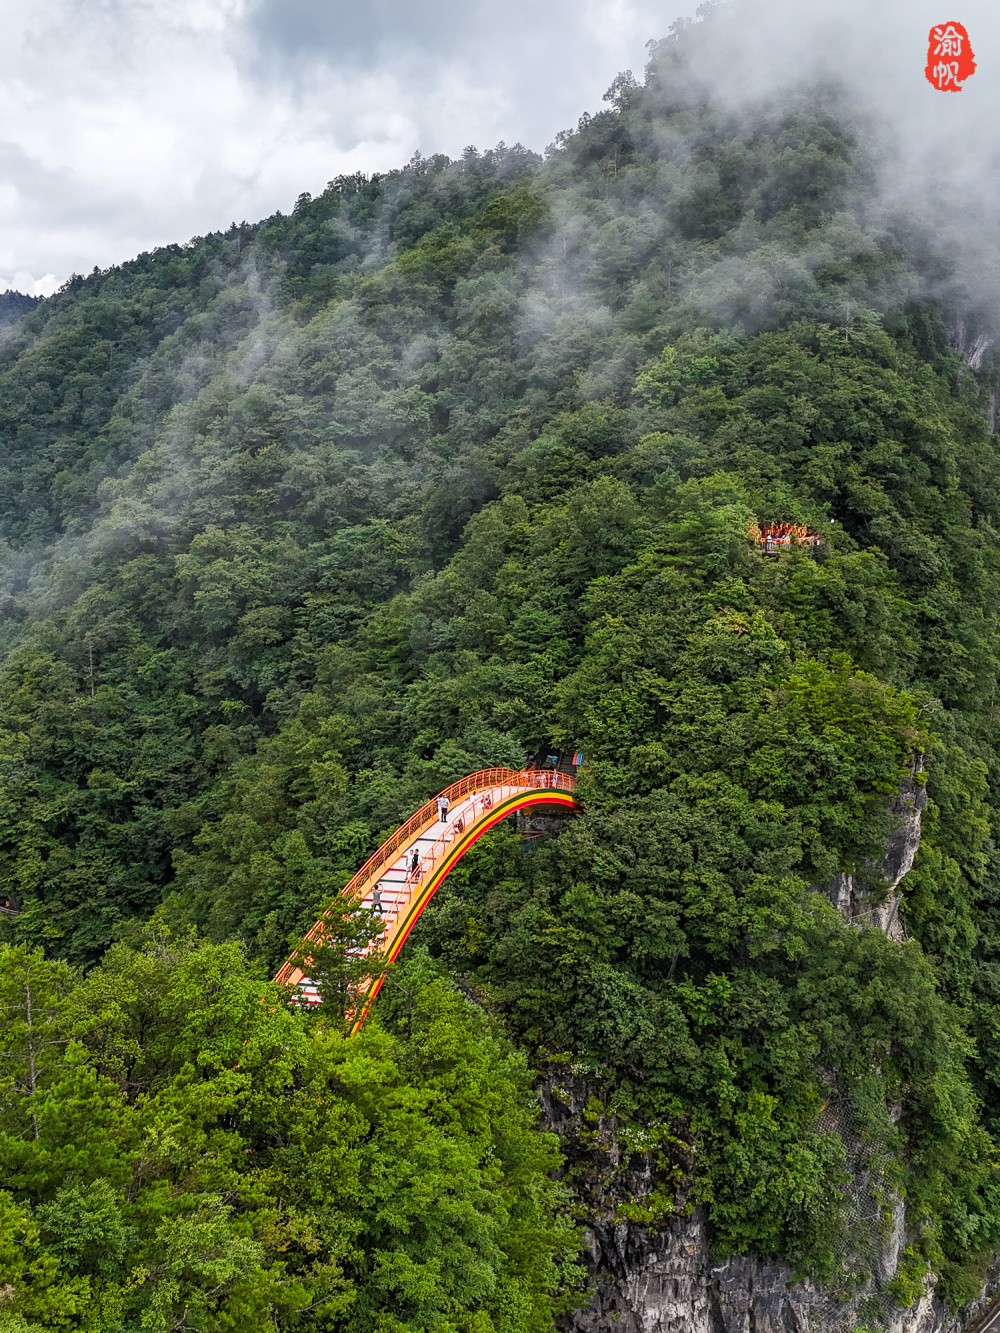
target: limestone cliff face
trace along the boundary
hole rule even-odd
[[[862,1325],[891,1333],[975,1333],[1000,1281],[1000,1265],[990,1273],[982,1298],[952,1316],[930,1290],[909,1309],[896,1307],[884,1291],[897,1266],[905,1239],[905,1206],[870,1188],[861,1144],[852,1144],[848,1107],[828,1106],[822,1127],[841,1133],[854,1174],[851,1203],[853,1236],[868,1235],[868,1252],[860,1256],[867,1279],[845,1305],[808,1282],[796,1282],[787,1266],[750,1257],[713,1258],[704,1209],[685,1210],[683,1185],[677,1195],[677,1215],[657,1222],[628,1220],[623,1204],[652,1194],[654,1154],[625,1141],[615,1118],[587,1109],[592,1089],[570,1069],[554,1067],[542,1083],[546,1123],[560,1135],[575,1189],[588,1214],[585,1258],[593,1285],[589,1305],[559,1322],[563,1333],[847,1333]],[[855,875],[838,875],[825,889],[834,904],[860,928],[881,929],[897,940],[904,937],[898,910],[898,888],[917,855],[926,790],[916,777],[921,757],[917,756],[893,804],[895,826],[882,856]],[[669,1149],[678,1179],[690,1168],[681,1128]],[[860,1246],[852,1236],[855,1253],[844,1256],[848,1264],[859,1259]]]
[[[992,334],[981,331],[978,327],[971,327],[963,321],[958,321],[948,331],[948,338],[950,346],[957,351],[972,371],[979,372],[982,368],[986,356],[996,344],[997,340]],[[993,434],[1000,433],[1000,389],[994,387],[991,391],[990,405],[987,414]]]
[[[856,924],[867,924],[888,933],[891,938],[901,940],[905,937],[898,911],[898,885],[912,867],[920,841],[922,813],[927,803],[926,787],[916,778],[922,756],[914,756],[909,777],[904,780],[892,806],[894,825],[882,857],[865,865],[857,875],[837,874],[826,890],[833,904]]]
[[[890,1227],[875,1258],[873,1280],[857,1299],[842,1305],[808,1282],[796,1282],[786,1265],[745,1257],[713,1259],[705,1212],[700,1207],[658,1225],[623,1219],[621,1206],[627,1199],[648,1196],[653,1186],[652,1157],[624,1143],[613,1117],[587,1115],[590,1091],[584,1082],[565,1072],[551,1071],[542,1092],[547,1124],[560,1134],[577,1190],[589,1213],[584,1256],[592,1284],[590,1304],[557,1322],[563,1333],[851,1333],[860,1326],[896,1333],[974,1333],[1000,1279],[1000,1266],[991,1272],[981,1299],[952,1316],[930,1290],[909,1309],[898,1308],[877,1292],[894,1274],[904,1240],[903,1206],[897,1202]]]

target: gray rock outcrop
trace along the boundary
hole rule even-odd
[[[623,1218],[622,1203],[650,1195],[654,1183],[652,1163],[658,1154],[635,1151],[624,1143],[614,1118],[593,1112],[594,1099],[584,1079],[567,1071],[550,1071],[542,1090],[546,1123],[561,1134],[577,1195],[586,1205],[589,1217],[583,1257],[593,1285],[588,1305],[556,1322],[562,1333],[852,1333],[863,1328],[882,1333],[976,1333],[1000,1277],[1000,1266],[991,1271],[980,1299],[953,1315],[930,1289],[909,1308],[897,1307],[878,1291],[894,1274],[906,1235],[903,1205],[898,1199],[874,1260],[874,1283],[844,1304],[810,1282],[796,1281],[788,1266],[747,1256],[713,1258],[706,1214],[700,1207],[685,1211],[683,1184],[677,1194],[678,1213],[660,1224]],[[675,1167],[691,1166],[683,1140],[677,1136],[670,1154]]]
[[[673,1216],[636,1220],[625,1204],[654,1196],[654,1160],[663,1172],[664,1143],[654,1151],[635,1151],[635,1144],[625,1144],[615,1119],[601,1111],[583,1072],[553,1067],[542,1086],[546,1124],[560,1134],[574,1189],[588,1213],[585,1258],[592,1285],[588,1306],[558,1321],[562,1333],[852,1333],[863,1328],[891,1333],[976,1333],[993,1307],[1000,1265],[989,1272],[981,1297],[957,1314],[949,1313],[930,1286],[910,1308],[896,1307],[885,1291],[896,1270],[905,1241],[905,1206],[899,1197],[886,1194],[884,1181],[869,1170],[868,1153],[851,1132],[850,1109],[831,1103],[819,1128],[837,1130],[844,1142],[853,1179],[849,1192],[851,1254],[844,1256],[846,1267],[865,1274],[846,1300],[795,1276],[787,1266],[748,1256],[713,1258],[705,1210],[686,1208],[684,1181],[692,1163],[681,1125],[667,1138],[666,1153],[678,1184]],[[911,868],[920,842],[921,818],[928,796],[919,774],[922,756],[916,756],[893,804],[894,825],[882,856],[853,874],[839,874],[823,891],[856,926],[879,929],[898,940],[905,938],[899,914],[900,883]]]
[[[898,887],[912,867],[920,841],[922,813],[927,803],[926,787],[918,777],[922,756],[914,756],[909,775],[902,783],[892,806],[894,824],[881,857],[865,865],[856,874],[838,873],[826,888],[832,904],[856,924],[869,924],[898,940],[905,938],[898,910],[899,902]]]

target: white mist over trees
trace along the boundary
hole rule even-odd
[[[756,87],[740,105],[706,85],[705,65],[726,68],[726,15],[713,12],[653,47],[644,80],[626,76],[543,157],[521,146],[425,157],[384,175],[346,174],[282,212],[77,279],[8,328],[0,342],[0,873],[22,910],[1,922],[9,1004],[0,1152],[10,1250],[0,1249],[0,1280],[19,1294],[18,1331],[48,1328],[74,1292],[76,1327],[173,1327],[188,1301],[205,1329],[301,1328],[318,1302],[329,1330],[505,1333],[549,1326],[577,1280],[550,1143],[532,1138],[526,1059],[572,1062],[659,1170],[622,1215],[655,1229],[697,1202],[720,1253],[774,1255],[848,1300],[845,1140],[863,1145],[871,1189],[905,1200],[906,1250],[874,1294],[902,1309],[930,1283],[954,1306],[976,1294],[1000,1232],[994,1159],[1000,1128],[997,877],[1000,472],[988,415],[997,378],[981,286],[888,182],[885,125],[814,74],[787,95]],[[425,797],[478,766],[521,763],[552,748],[584,750],[583,817],[535,844],[499,828],[448,880],[385,992],[362,1049],[285,1006],[262,979],[324,900]],[[836,913],[823,887],[849,870],[873,907],[886,890],[871,870],[893,829],[892,801],[904,780],[928,790],[921,853],[902,887],[903,943]],[[33,1074],[20,977],[37,972],[53,1037]],[[460,1232],[416,1225],[420,1193],[446,1204],[449,1143],[458,1156]],[[747,535],[769,521],[822,532],[821,544],[764,560]],[[86,1103],[101,1147],[66,1164],[65,1129]],[[82,1207],[109,1239],[101,1262],[73,1222]],[[326,1116],[337,1122],[319,1184],[307,1185]],[[408,1182],[403,1212],[384,1205],[383,1180]],[[173,1224],[198,1262],[161,1251]],[[142,1157],[145,1131],[176,1150]],[[433,1105],[433,1135],[411,1131]]]
[[[149,6],[137,3],[82,7],[65,0],[36,0],[30,7],[7,4],[2,10],[5,41],[0,57],[4,135],[0,158],[7,189],[1,201],[0,285],[49,292],[73,272],[116,263],[145,249],[283,208],[305,187],[315,192],[334,174],[390,169],[417,150],[459,155],[466,143],[522,142],[539,152],[585,107],[595,112],[610,69],[641,68],[646,40],[662,36],[676,18],[694,18],[695,3],[665,8],[651,0],[573,4],[558,0],[504,7],[444,4],[273,4],[268,0]],[[724,31],[714,33],[699,70],[718,97],[735,100],[783,92],[801,78],[832,77],[848,89],[846,101],[881,125],[891,146],[888,165],[901,169],[907,196],[939,190],[940,217],[966,225],[971,205],[994,203],[986,183],[996,146],[998,21],[995,5],[969,0],[961,13],[980,57],[980,69],[959,97],[936,95],[922,77],[927,32],[943,13],[923,0],[846,1],[745,0],[725,7]]]

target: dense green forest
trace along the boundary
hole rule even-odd
[[[835,1283],[844,1216],[845,1145],[817,1116],[836,1097],[907,1208],[907,1254],[892,1291],[902,1306],[932,1271],[952,1306],[975,1296],[1000,1233],[1000,879],[997,875],[1000,461],[986,415],[992,363],[973,376],[947,339],[974,304],[917,220],[878,205],[880,143],[829,87],[733,110],[691,77],[687,55],[723,19],[712,13],[652,47],[644,84],[619,74],[605,104],[540,156],[519,147],[421,159],[387,175],[342,177],[293,209],[74,279],[0,335],[0,871],[21,915],[0,923],[4,1069],[0,1070],[0,1329],[529,1333],[585,1299],[572,1177],[562,1178],[558,1141],[537,1130],[536,1070],[569,1062],[663,1170],[652,1194],[623,1202],[623,1214],[659,1226],[679,1208],[705,1205],[718,1254],[780,1255],[800,1274]],[[295,938],[384,836],[441,786],[483,765],[515,765],[549,747],[583,749],[582,812],[555,835],[526,843],[502,826],[469,855],[434,900],[360,1039],[290,1005],[267,980]],[[892,829],[891,798],[914,772],[930,797],[916,866],[904,882],[905,944],[846,922],[817,889],[878,857]],[[768,519],[808,524],[822,544],[762,560],[746,534]]]

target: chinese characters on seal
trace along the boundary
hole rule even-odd
[[[976,64],[967,32],[964,26],[957,22],[948,22],[933,26],[929,35],[927,64],[925,68],[925,76],[938,91],[960,92],[965,80],[975,72]]]

